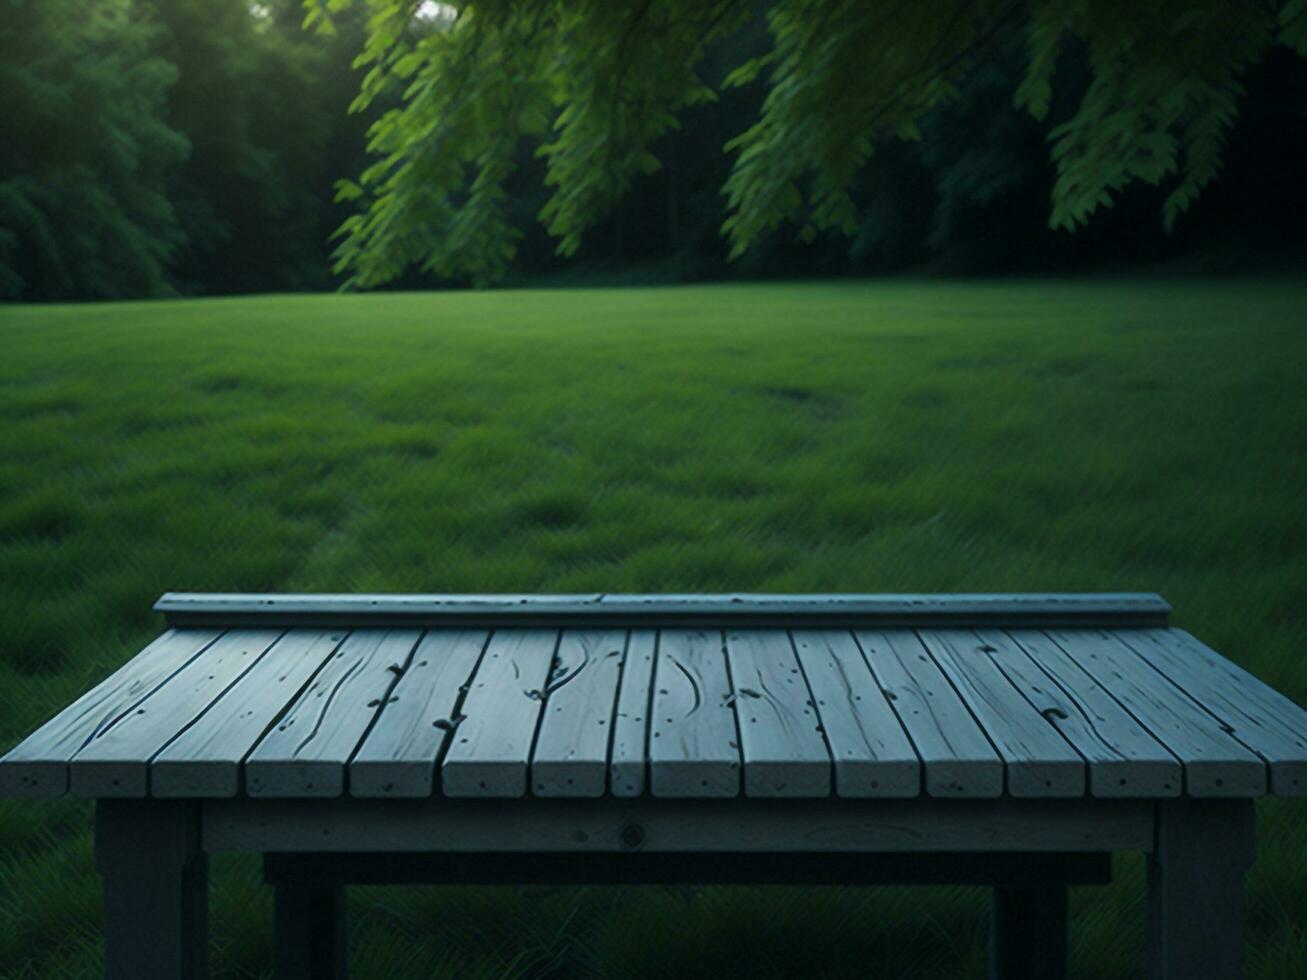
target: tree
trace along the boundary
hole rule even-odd
[[[0,298],[87,298],[157,294],[167,290],[166,266],[182,238],[174,211],[165,191],[165,174],[189,151],[186,139],[161,118],[168,89],[176,81],[177,69],[151,51],[156,31],[127,0],[107,0],[92,4],[70,0],[0,0]]]
[[[370,128],[370,148],[378,159],[354,181],[341,181],[339,195],[359,207],[338,231],[337,269],[359,288],[389,282],[411,266],[486,283],[505,274],[521,233],[510,219],[504,190],[523,140],[537,145],[552,193],[539,215],[565,255],[576,252],[584,232],[609,213],[638,177],[662,165],[650,148],[675,126],[682,111],[719,95],[699,72],[708,47],[765,15],[770,48],[737,64],[724,86],[767,85],[757,120],[724,144],[734,161],[723,188],[729,208],[722,228],[736,257],[785,224],[806,240],[830,229],[853,235],[860,226],[851,187],[879,144],[920,138],[919,120],[946,103],[1015,26],[1025,34],[1026,70],[1012,96],[1017,106],[1042,120],[1049,110],[1060,51],[1069,38],[1084,46],[1089,80],[1072,115],[1049,133],[1056,170],[1049,225],[1072,231],[1134,182],[1167,186],[1162,220],[1169,229],[1219,171],[1224,138],[1238,114],[1241,76],[1279,42],[1307,58],[1307,0],[1023,0],[537,0],[471,0],[450,4],[401,0],[364,0],[371,16],[359,60],[368,67],[356,108],[385,95],[402,100]],[[330,31],[333,16],[355,0],[307,0],[308,23]]]
[[[161,29],[155,48],[181,72],[167,99],[166,121],[186,136],[194,149],[184,164],[171,170],[167,187],[185,237],[169,269],[178,289],[188,293],[220,293],[321,288],[330,283],[325,242],[331,230],[323,221],[322,200],[330,200],[332,175],[327,172],[327,148],[333,129],[343,123],[349,99],[330,105],[335,69],[329,45],[306,34],[287,15],[295,0],[273,0],[255,5],[248,0],[144,0]]]
[[[85,299],[331,287],[329,234],[349,213],[331,202],[333,177],[365,165],[363,134],[372,113],[346,115],[360,77],[350,67],[363,38],[363,11],[341,17],[339,35],[328,40],[302,31],[302,0],[0,0],[0,299]]]

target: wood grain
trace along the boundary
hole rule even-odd
[[[370,732],[349,764],[349,788],[351,795],[363,797],[423,797],[433,793],[438,757],[462,722],[458,706],[490,637],[488,631],[433,629],[426,633],[415,650],[409,666],[400,677]]]
[[[540,796],[571,797],[599,797],[605,793],[609,751],[626,643],[626,631],[566,630],[562,634],[547,689],[539,730],[531,762],[530,785],[533,793]]]
[[[164,747],[187,728],[268,651],[281,634],[279,630],[254,629],[230,631],[176,673],[118,721],[97,734],[71,759],[69,771],[70,788],[76,795],[93,798],[116,797],[142,797],[148,794],[148,763]]]
[[[1039,631],[981,631],[980,638],[993,649],[988,656],[1088,761],[1090,793],[1100,797],[1167,798],[1181,794],[1182,770],[1178,760],[1102,687],[1059,647]]]
[[[1264,795],[1267,785],[1267,770],[1263,761],[1219,727],[1215,719],[1182,691],[1140,662],[1135,652],[1105,631],[1049,631],[1047,635],[1089,674],[1112,693],[1113,697],[1179,760],[1184,770],[1185,794],[1197,797],[1247,797]]]
[[[816,705],[818,715],[833,757],[837,795],[845,797],[916,797],[921,791],[921,764],[909,738],[876,680],[849,630],[822,631],[798,630],[791,635]]]
[[[338,647],[347,634],[343,631],[293,629],[284,634],[226,693],[150,762],[150,795],[163,798],[230,797],[239,792],[242,761]]]
[[[915,634],[909,631],[855,631],[855,636],[878,683],[893,706],[922,761],[926,793],[939,797],[997,797],[1002,793],[1004,781],[1003,762],[963,702]]]
[[[482,796],[515,797],[525,795],[530,754],[559,637],[558,630],[496,630],[474,675],[462,708],[464,716],[440,768],[444,794],[455,797]]]
[[[650,748],[652,794],[661,797],[730,797],[740,792],[740,754],[733,696],[720,631],[662,630],[655,672]]]
[[[644,792],[648,773],[648,738],[654,664],[658,638],[655,630],[632,630],[629,635],[614,726],[610,773],[611,792],[618,797],[638,797]]]
[[[832,764],[813,701],[787,630],[731,630],[725,637],[744,765],[744,787],[746,795],[757,797],[819,797],[831,795]]]
[[[68,761],[86,744],[134,709],[155,690],[210,646],[222,633],[210,629],[169,629],[104,680],[59,712],[0,759],[0,797],[54,797],[66,793],[68,786]]]
[[[417,631],[360,629],[350,634],[277,723],[257,745],[245,764],[245,791],[252,797],[300,796],[329,797],[344,793],[346,765],[404,671],[421,634]]]
[[[1222,729],[1263,758],[1269,766],[1270,790],[1281,796],[1307,796],[1307,710],[1181,629],[1164,630],[1116,631],[1115,637],[1135,651],[1143,660],[1193,697],[1217,719]]]
[[[1008,793],[1015,797],[1072,797],[1085,795],[1086,769],[1083,758],[1009,680],[989,656],[996,648],[982,641],[971,631],[920,631],[919,638],[952,683],[1005,762]]]

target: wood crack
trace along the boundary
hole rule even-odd
[[[364,658],[360,658],[338,679],[319,710],[315,723],[308,735],[294,749],[293,754],[298,756],[302,751],[317,735],[327,712],[340,689],[348,679],[362,667]]]

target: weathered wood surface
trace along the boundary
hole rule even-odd
[[[1147,863],[1148,898],[1147,959],[1149,980],[1172,980],[1176,978],[1241,978],[1243,974],[1246,909],[1244,879],[1255,858],[1255,810],[1252,801],[1179,799],[1157,802],[1155,842]]]
[[[926,793],[941,797],[997,797],[1003,792],[1004,768],[1002,759],[916,634],[906,631],[873,632],[857,631],[856,638],[878,682],[895,709],[923,764]]]
[[[813,631],[794,631],[792,638],[814,700],[834,764],[836,793],[844,797],[915,797],[921,792],[921,765],[913,746],[886,696],[877,683],[852,634],[845,630]]]
[[[442,781],[445,795],[515,797],[525,795],[531,748],[560,634],[555,630],[499,630],[492,636],[468,691],[462,711],[466,716],[461,722],[442,764]]]
[[[1050,638],[1102,685],[1183,763],[1186,795],[1204,797],[1252,797],[1266,793],[1267,771],[1263,761],[1228,734],[1199,704],[1157,672],[1147,668],[1133,651],[1114,636],[1097,631],[1049,631]]]
[[[478,595],[207,594],[167,593],[154,606],[171,625],[252,625],[257,622],[283,625],[498,626],[677,626],[787,626],[797,619],[809,625],[920,626],[1165,626],[1171,606],[1153,593],[1039,594],[682,594]]]
[[[834,800],[771,799],[661,800],[466,799],[462,800],[346,800],[217,800],[204,802],[203,834],[205,851],[578,852],[582,851],[823,852],[885,851],[1074,852],[1152,849],[1154,803],[1130,800]]]
[[[241,763],[284,710],[337,648],[346,634],[342,631],[296,629],[288,631],[208,710],[152,759],[149,767],[150,795],[163,798],[234,797],[240,789]]]
[[[730,797],[740,793],[740,755],[734,698],[728,673],[721,631],[664,630],[661,634],[655,671],[650,746],[651,786],[655,797]]]
[[[199,656],[221,635],[218,631],[205,629],[170,629],[103,681],[50,719],[0,760],[0,797],[19,796],[53,797],[63,794],[68,789],[68,763],[75,753],[129,712],[194,658]]]
[[[251,796],[338,796],[344,791],[346,765],[407,665],[420,636],[419,631],[362,629],[351,633],[250,755],[245,767],[246,792]]]
[[[1179,761],[1049,637],[1036,631],[982,631],[977,635],[993,650],[988,655],[1040,713],[1086,758],[1089,768],[1089,789],[1093,796],[1161,798],[1177,796],[1181,793],[1182,776]]]
[[[1007,793],[1016,797],[1070,797],[1083,795],[1086,781],[1084,760],[1010,681],[989,657],[997,648],[978,639],[974,633],[958,631],[922,631],[919,635],[926,648],[953,685],[1005,761]]]
[[[73,756],[70,766],[70,789],[77,795],[91,798],[147,796],[149,760],[189,726],[268,651],[280,636],[280,630],[259,630],[230,631],[205,650],[204,655],[193,659],[134,708],[98,734]]]
[[[610,745],[626,642],[626,631],[565,630],[562,634],[548,684],[530,770],[532,793],[539,796],[598,797],[605,793]]]
[[[757,797],[819,797],[831,794],[832,764],[815,705],[787,631],[779,630],[740,630],[727,633],[726,648],[743,757],[745,795]]]
[[[95,804],[95,865],[104,882],[105,936],[105,980],[141,980],[145,978],[166,978],[178,980],[209,980],[207,853],[202,850],[199,804],[183,801],[161,801],[138,799],[108,799]]]
[[[1307,710],[1222,656],[1182,629],[1116,632],[1116,638],[1131,648],[1153,667],[1194,698],[1241,743],[1256,752],[1268,762],[1272,793],[1283,796],[1307,796]]]
[[[630,886],[786,885],[791,886],[975,885],[1020,888],[1109,884],[1112,880],[1112,854],[1107,852],[963,852],[957,851],[859,852],[853,860],[847,852],[806,851],[800,854],[759,851],[675,852],[629,849],[622,852],[586,851],[534,851],[528,860],[511,851],[340,852],[302,851],[264,854],[264,883],[310,888],[328,888],[344,885],[459,884],[463,885]]]
[[[916,629],[831,627],[826,608],[938,608],[927,597],[565,596],[527,598],[532,609],[621,608],[673,611],[749,608],[779,615],[786,625],[763,628],[724,616],[718,628],[608,627],[595,617],[567,626],[393,628],[363,614],[352,629],[271,626],[267,617],[230,631],[171,630],[0,760],[0,793],[209,797],[252,795],[664,797],[789,796],[988,798],[1054,795],[1163,799],[1178,796],[1302,795],[1307,777],[1307,712],[1182,631],[1132,628],[1046,629],[1021,626],[1022,597],[955,597],[987,608],[1016,610],[1014,623],[973,629],[936,621]],[[376,598],[378,607],[399,606],[507,609],[504,596]],[[1031,597],[1032,609],[1055,605],[1049,597]],[[372,608],[363,596],[341,607]]]
[[[349,764],[349,790],[353,796],[427,796],[432,794],[438,758],[463,719],[459,705],[490,637],[486,631],[430,630],[422,639],[371,730]]]
[[[647,780],[648,734],[653,691],[652,682],[658,635],[654,630],[632,630],[629,634],[614,725],[610,772],[610,784],[613,795],[620,797],[638,797],[644,792]]]

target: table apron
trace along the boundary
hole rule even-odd
[[[1105,852],[1122,850],[1153,851],[1156,803],[1149,800],[895,800],[873,801],[829,800],[762,801],[722,800],[475,800],[261,799],[237,798],[201,803],[201,843],[205,852],[514,852],[691,852],[888,853],[938,851],[967,852]]]

